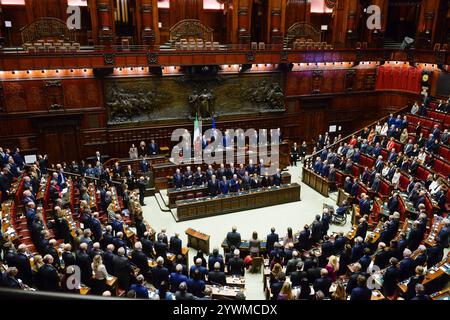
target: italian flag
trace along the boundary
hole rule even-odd
[[[194,152],[194,157],[196,160],[200,159],[201,161],[202,152],[201,127],[200,129],[201,124],[199,123],[197,115],[196,116],[194,123],[194,134],[193,138]]]

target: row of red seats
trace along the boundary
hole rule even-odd
[[[450,114],[448,114],[444,112],[429,110],[426,111],[426,116],[430,118],[435,119],[442,122],[446,127],[449,126],[450,126]]]
[[[409,114],[408,113],[407,118],[409,125],[414,124],[414,125],[411,130],[414,132],[415,126],[418,122],[420,122],[422,127],[427,128],[429,129],[434,128],[435,125],[438,125],[439,129],[443,130],[442,125],[442,121],[438,120],[431,119],[426,117],[415,115]],[[409,126],[408,129],[410,128]]]

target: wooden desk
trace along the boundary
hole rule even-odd
[[[447,258],[442,261],[426,271],[424,279],[422,283],[425,286],[438,279],[443,276],[450,276],[450,252],[447,256]],[[398,284],[399,289],[404,293],[407,291],[407,287],[408,281],[409,279],[406,280],[399,283]]]
[[[155,186],[156,190],[167,189],[169,186],[169,181],[172,177],[178,167],[182,172],[185,171],[187,166],[191,166],[191,168],[201,167],[204,172],[207,168],[209,166],[205,163],[199,164],[195,164],[194,161],[189,161],[189,163],[185,163],[178,165],[171,162],[161,163],[155,163],[151,164],[151,170],[154,176]],[[288,143],[281,143],[279,146],[279,162],[277,166],[278,167],[283,170],[290,165],[290,149]],[[237,152],[235,148],[234,156],[235,154],[234,162],[236,165],[236,169],[238,169]],[[244,163],[247,164],[249,161],[248,151],[247,149]],[[215,164],[212,168],[217,169],[219,166],[219,164]],[[264,156],[264,154],[258,154],[259,157]],[[267,153],[271,154],[269,149]],[[194,172],[197,170],[193,170]]]
[[[240,288],[234,287],[220,286],[210,285],[205,286],[211,288],[212,292],[212,297],[213,299],[224,300],[232,300],[236,299],[237,292],[238,293],[244,291]]]
[[[191,228],[188,228],[185,232],[188,237],[188,247],[195,248],[193,249],[199,250],[201,249],[204,253],[209,254],[210,250],[210,236],[199,232]]]
[[[204,196],[208,195],[207,185],[200,185],[202,186],[183,187],[179,189],[177,188],[171,188],[167,190],[168,197],[169,201],[169,208],[174,208],[178,207],[176,205],[177,197],[181,197],[185,198],[190,193],[194,194],[195,198],[196,194],[201,192]]]
[[[330,196],[329,195],[330,184],[327,178],[322,177],[309,168],[303,167],[302,176],[302,182],[306,184],[321,194],[325,197],[326,197]]]
[[[441,216],[434,215],[433,223],[430,229],[430,231],[427,237],[424,242],[427,245],[431,247],[432,246],[435,244],[435,240],[441,229],[444,226],[443,219]]]
[[[182,254],[187,262],[188,260],[189,262],[189,257],[188,252],[189,254],[189,250],[187,247],[183,247],[182,250]],[[177,256],[169,252],[167,254],[167,259],[172,263],[174,263]],[[155,260],[153,259],[148,259],[148,263],[149,267],[155,267],[157,264]]]
[[[196,197],[197,193],[202,193],[204,198],[208,196],[208,192],[207,185],[205,184],[200,186],[185,187],[179,188],[168,188],[167,192],[169,200],[169,207],[172,208],[178,207],[176,205],[177,198],[180,197],[185,198],[189,194],[194,194],[194,197]],[[282,172],[282,184],[291,184],[291,175],[287,172]]]
[[[15,205],[13,201],[9,200],[4,202],[3,201],[0,213],[1,223],[1,228],[2,234],[6,234],[10,236],[11,241],[13,241],[17,240],[19,236],[13,224],[13,216]]]
[[[276,187],[252,190],[234,194],[230,194],[225,196],[219,196],[212,198],[207,197],[197,200],[193,199],[191,200],[177,201],[177,213],[178,221],[181,221],[217,215],[240,211],[253,209],[298,201],[300,200],[300,185],[294,182],[293,184]]]
[[[90,293],[91,289],[91,288],[86,286],[82,286],[79,290],[80,290],[80,294],[83,295],[88,295]]]
[[[450,300],[450,288],[448,288],[443,290],[442,290],[438,292],[432,294],[429,296],[433,299],[431,300],[443,300],[447,301]]]
[[[117,284],[118,278],[114,276],[111,276],[106,279],[106,285],[111,288],[115,288],[115,287]]]
[[[226,279],[226,285],[232,287],[246,288],[245,287],[245,277],[242,276],[238,277],[231,276],[227,276]]]
[[[247,240],[242,240],[239,248],[241,256],[242,257],[244,257],[248,255],[249,253],[249,241]],[[225,254],[230,252],[230,249],[225,238],[222,243],[221,246],[223,249]],[[260,250],[260,255],[267,253],[266,246],[266,241],[261,241]]]

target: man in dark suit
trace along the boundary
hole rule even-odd
[[[208,281],[210,284],[224,286],[226,285],[226,276],[225,272],[221,271],[221,264],[218,262],[216,262],[213,267],[214,267],[214,271],[209,272],[208,277]]]
[[[133,271],[131,264],[128,259],[125,255],[125,249],[122,247],[117,250],[117,255],[113,259],[113,275],[118,278],[118,287],[125,290],[130,287],[131,275]]]
[[[221,194],[225,195],[229,193],[230,186],[228,180],[227,182],[226,176],[222,176],[222,180],[219,182],[219,186],[220,192]]]
[[[194,174],[194,185],[196,186],[200,186],[204,184],[206,180],[205,181],[205,176],[201,169],[201,167],[197,167],[197,171]]]
[[[254,164],[253,165],[253,160],[251,159],[250,158],[249,163],[246,168],[246,171],[250,174],[248,175],[252,175],[256,172],[256,168]]]
[[[384,163],[383,158],[380,154],[377,159],[375,163],[375,166],[374,166],[377,173],[381,173],[384,167]]]
[[[142,250],[146,255],[148,258],[152,258],[154,257],[156,253],[154,249],[154,244],[152,240],[151,242],[151,236],[149,232],[144,232],[144,234],[141,238],[140,240],[142,244]]]
[[[60,291],[60,282],[59,275],[56,269],[53,265],[53,257],[50,255],[45,255],[43,259],[44,265],[39,268],[36,278],[36,284],[38,289],[44,291]]]
[[[173,176],[173,184],[175,188],[181,188],[183,187],[184,179],[182,175],[181,174],[180,169],[176,169],[176,171],[174,175]]]
[[[334,249],[334,245],[333,244],[330,240],[330,237],[326,235],[323,238],[324,242],[321,245],[321,250],[322,254],[321,257],[324,261],[326,265],[326,263],[329,256],[330,257],[333,253]]]
[[[161,286],[161,282],[165,281],[168,282],[169,278],[169,273],[168,269],[164,267],[164,259],[163,257],[159,257],[156,259],[157,265],[151,269],[152,277],[152,282],[155,287],[155,288],[159,289]]]
[[[217,180],[216,181],[216,176],[213,174],[211,178],[212,179],[208,181],[208,194],[213,197],[218,195],[220,190],[219,188],[219,184]]]
[[[427,268],[430,268],[435,265],[443,259],[444,251],[444,247],[439,237],[436,237],[435,242],[427,251]]]
[[[359,179],[355,178],[355,179],[351,187],[350,195],[355,198],[358,196],[359,188]]]
[[[335,238],[333,245],[334,254],[338,254],[343,251],[345,245],[348,241],[348,238],[344,236],[344,234],[341,230]]]
[[[241,187],[238,179],[237,174],[234,174],[231,179],[229,183],[230,188],[230,192],[234,192],[235,193],[240,191]]]
[[[232,275],[240,276],[244,276],[245,274],[244,262],[243,261],[239,256],[239,251],[237,248],[234,252],[234,257],[229,260],[228,263],[227,268],[228,266],[228,272]]]
[[[170,238],[170,244],[169,251],[176,255],[181,254],[182,252],[182,241],[179,237],[179,235],[178,233],[174,233],[176,234]]]
[[[155,155],[159,154],[160,150],[159,151],[159,146],[157,145],[153,139],[152,139],[150,143],[148,149],[149,147],[149,155]]]
[[[184,183],[183,181],[184,186],[192,187],[191,186],[193,185],[194,181],[194,175],[193,171],[192,171],[190,166],[187,166],[186,168],[186,172],[184,174]]]
[[[319,242],[319,241],[322,237],[323,233],[323,228],[320,215],[316,215],[315,219],[311,226],[311,241],[313,244]]]
[[[206,280],[206,276],[208,275],[208,269],[202,265],[203,261],[200,257],[195,260],[195,264],[192,266],[191,267],[189,271],[189,276],[192,278],[194,274],[195,271],[198,270],[200,272],[202,280]]]
[[[171,292],[176,292],[182,282],[186,282],[188,281],[188,277],[182,273],[183,271],[183,267],[181,264],[177,264],[175,267],[175,272],[172,272],[170,275],[169,284],[170,282],[170,288]]]
[[[325,269],[321,269],[320,275],[322,276],[314,281],[313,287],[316,292],[320,290],[321,291],[326,295],[324,296],[329,296],[330,294],[329,290],[331,286],[332,282],[330,278],[328,276],[328,271]]]
[[[400,278],[399,280],[402,281],[407,279],[413,275],[414,275],[415,264],[413,259],[411,257],[412,252],[408,249],[403,250],[403,258],[400,262],[399,266]]]
[[[280,292],[285,281],[286,281],[286,277],[283,271],[278,274],[278,278],[277,281],[273,282],[270,286],[271,291],[272,295],[272,300],[277,300]]]
[[[65,244],[63,249],[62,258],[64,262],[64,264],[66,268],[69,266],[76,265],[76,259],[74,253],[70,250],[72,250],[72,248],[71,244]]]
[[[353,193],[352,192],[352,188],[353,184],[351,177],[347,176],[344,181],[344,191],[349,194]]]
[[[280,186],[282,181],[282,177],[281,170],[279,169],[277,169],[275,174],[272,177],[272,182],[274,186]]]
[[[27,246],[24,244],[20,244],[18,248],[18,252],[16,258],[16,262],[15,266],[17,267],[18,271],[17,277],[23,281],[23,282],[29,286],[33,285],[32,284],[32,271],[30,262],[26,254],[27,252]]]
[[[267,235],[266,244],[266,249],[269,253],[273,250],[274,246],[274,242],[275,243],[279,241],[279,236],[276,232],[275,234],[275,229],[273,226],[271,229],[271,233]]]
[[[2,275],[0,272],[0,287],[5,287],[11,289],[22,289],[22,287],[19,281],[17,280],[18,270],[16,267],[8,267],[4,273]]]
[[[351,293],[350,300],[371,300],[372,295],[372,291],[368,288],[367,289],[366,281],[366,277],[365,277],[361,275],[357,277],[357,287],[352,290]]]
[[[138,242],[135,243],[133,253],[132,251],[131,258],[131,262],[135,265],[140,269],[140,273],[146,277],[150,276],[149,275],[149,268],[148,259],[146,255],[142,251],[142,243],[138,241]]]
[[[195,298],[192,294],[187,292],[187,284],[186,282],[182,282],[179,286],[178,291],[175,292],[175,299],[178,300],[194,300]]]
[[[81,281],[83,284],[87,284],[91,278],[92,276],[92,267],[91,265],[92,261],[88,253],[87,254],[88,246],[86,243],[81,243],[79,247],[79,249],[76,254],[76,263],[80,269],[81,273]]]
[[[219,263],[221,272],[222,271],[224,271],[224,260],[222,255],[220,254],[218,249],[213,249],[213,250],[212,254],[208,257],[208,269],[209,271],[213,271],[216,263]]]
[[[101,240],[102,236],[102,226],[100,220],[98,219],[99,215],[98,212],[94,212],[91,219],[90,220],[90,229],[92,233],[93,237],[93,241],[99,242]]]
[[[167,245],[163,240],[164,240],[162,235],[160,234],[159,233],[157,242],[154,243],[154,249],[157,257],[162,257],[165,259],[167,255],[168,250],[168,246]]]
[[[410,232],[407,239],[407,246],[410,250],[414,252],[419,246],[421,242],[423,239],[423,234],[422,230],[419,229],[419,221],[414,221],[413,226],[413,227]]]
[[[232,227],[232,231],[227,233],[226,240],[228,247],[234,246],[237,249],[239,249],[241,244],[241,236],[239,232],[237,232],[237,228],[238,227],[234,226]]]
[[[291,273],[290,276],[290,280],[292,284],[292,287],[296,287],[300,286],[300,283],[303,278],[307,278],[307,272],[303,271],[303,267],[304,265],[302,261],[299,261],[296,266],[296,270]]]

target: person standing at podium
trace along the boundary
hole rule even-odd
[[[213,173],[212,177],[211,175],[211,179],[208,183],[208,193],[209,195],[214,197],[215,195],[216,197],[219,192],[219,184],[217,180],[216,181],[216,177]]]
[[[149,148],[149,155],[152,156],[159,154],[159,146],[154,142],[156,141],[152,140],[151,141],[148,148]]]
[[[226,176],[223,176],[222,179],[219,184],[220,192],[221,194],[225,195],[229,193],[229,189],[230,185],[228,180],[227,182]]]
[[[195,174],[194,175],[194,185],[199,186],[203,185],[205,181],[203,172],[201,171],[201,167],[197,167],[197,170]]]
[[[191,187],[193,185],[194,179],[194,175],[192,171],[190,166],[187,166],[186,171],[184,174],[184,186]]]
[[[182,175],[181,174],[180,169],[176,169],[176,173],[173,176],[173,183],[175,187],[179,189],[183,187],[183,180],[184,180]]]
[[[240,190],[240,184],[238,179],[237,174],[234,174],[231,180],[230,181],[229,186],[230,184],[230,191],[233,192],[239,192]]]
[[[212,178],[212,177],[215,173],[214,168],[213,170],[212,165],[208,165],[208,169],[206,171],[206,181],[209,182]]]

